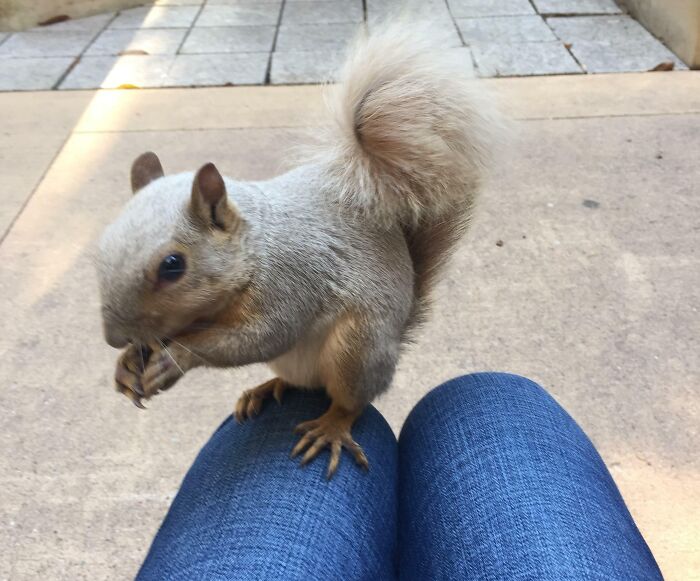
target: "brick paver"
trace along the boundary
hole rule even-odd
[[[236,84],[301,84],[331,81],[347,47],[363,22],[373,30],[400,10],[401,0],[157,0],[154,4],[14,33],[0,33],[0,90],[77,89],[129,87],[200,86]],[[446,50],[457,49],[466,69],[481,77],[645,71],[670,62],[677,68],[687,68],[675,55],[611,0],[423,0],[419,17],[433,20],[439,44]]]

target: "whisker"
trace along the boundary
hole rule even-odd
[[[174,364],[183,376],[185,374],[181,367],[180,367],[175,359],[167,348],[165,344],[159,338],[158,341],[159,342],[161,346],[168,355]]]
[[[199,354],[194,352],[184,345],[176,340],[172,338],[168,337],[165,338],[182,348],[194,356],[199,358],[206,363],[208,363],[208,362],[204,357]]]

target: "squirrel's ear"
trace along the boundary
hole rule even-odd
[[[136,158],[131,167],[131,187],[134,194],[151,182],[164,176],[163,168],[159,159],[155,153],[148,151]]]
[[[194,218],[210,227],[214,227],[223,230],[228,230],[234,227],[239,220],[237,209],[229,202],[223,178],[213,163],[208,163],[201,168],[195,176],[192,189],[191,202],[191,211]]]

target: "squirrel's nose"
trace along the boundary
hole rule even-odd
[[[102,315],[103,331],[106,342],[111,346],[115,348],[124,348],[129,342],[129,338],[124,330],[125,327],[123,318],[111,307],[103,304],[102,309]]]
[[[112,347],[117,348],[122,348],[127,346],[129,342],[128,338],[118,329],[114,325],[104,324],[104,334],[106,342]]]

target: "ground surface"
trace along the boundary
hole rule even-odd
[[[429,388],[457,374],[484,369],[508,370],[540,380],[577,419],[599,447],[668,579],[688,581],[700,572],[699,457],[700,316],[699,195],[700,74],[690,72],[494,80],[487,82],[502,94],[507,110],[521,121],[521,139],[484,194],[476,221],[440,289],[434,316],[402,361],[393,389],[377,403],[397,431],[411,407]],[[241,391],[270,376],[263,367],[223,372],[197,370],[142,412],[112,390],[111,379],[116,353],[101,342],[97,289],[90,259],[95,238],[128,198],[128,168],[134,156],[147,149],[158,151],[168,172],[194,168],[211,160],[233,177],[270,177],[288,165],[289,148],[318,123],[322,106],[318,87],[247,88],[1,94],[0,174],[3,178],[0,212],[0,380],[0,547],[0,580],[118,580],[132,578],[184,474],[202,444],[231,408]],[[321,464],[309,468],[309,477],[321,477]]]
[[[331,78],[349,41],[353,38],[362,22],[378,27],[404,3],[400,0],[161,0],[152,5],[55,24],[13,34],[0,34],[0,90],[20,90],[113,88],[125,85],[156,87],[317,83]],[[434,20],[446,50],[458,50],[465,69],[483,77],[647,71],[663,63],[674,63],[677,68],[685,68],[681,61],[611,0],[413,0],[408,0],[423,18]]]

